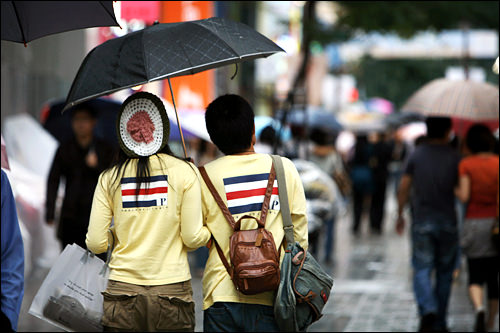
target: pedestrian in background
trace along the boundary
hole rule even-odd
[[[385,209],[387,183],[389,174],[388,166],[392,159],[394,145],[386,137],[386,133],[375,133],[376,138],[373,144],[373,158],[374,162],[372,166],[373,178],[373,192],[370,204],[370,229],[372,233],[380,235],[383,230],[383,224]]]
[[[311,133],[311,139],[314,144],[310,157],[310,161],[314,163],[324,172],[332,178],[339,189],[340,186],[336,179],[344,179],[346,173],[344,169],[342,158],[335,148],[336,135],[323,129],[318,128],[314,128]],[[338,212],[339,203],[333,203],[332,210],[336,212],[330,216],[333,216],[323,221],[326,228],[324,231],[325,239],[325,263],[331,264],[334,250],[335,230],[335,226],[336,216]],[[334,200],[343,200],[340,195]],[[337,192],[340,194],[340,190]]]
[[[361,220],[365,204],[370,199],[374,189],[374,183],[372,165],[374,160],[373,149],[373,145],[369,142],[366,134],[361,134],[356,137],[356,142],[354,148],[354,153],[352,158],[349,162],[349,173],[352,185],[353,218],[352,231],[354,235],[359,235]]]
[[[96,111],[87,103],[82,103],[75,107],[71,112],[74,137],[68,141],[60,145],[55,154],[50,170],[47,185],[45,220],[50,225],[54,224],[57,197],[60,181],[64,179],[65,191],[57,231],[57,237],[62,243],[63,250],[69,244],[75,243],[85,249],[85,240],[92,203],[92,199],[99,175],[103,170],[109,167],[115,152],[113,147],[105,141],[94,136],[93,132],[96,124]]]
[[[498,215],[499,158],[494,152],[495,139],[487,126],[476,123],[468,130],[465,140],[466,147],[471,154],[463,159],[459,165],[459,185],[456,191],[457,196],[466,206],[466,212],[460,239],[460,244],[467,258],[469,291],[469,296],[476,312],[475,332],[485,332],[494,329],[494,321],[498,312],[498,300],[499,252],[490,239],[491,229]],[[484,295],[483,284],[487,285],[488,316],[485,322]]]
[[[225,156],[205,165],[205,169],[215,188],[221,197],[227,199],[229,210],[236,221],[244,215],[258,213],[261,209],[264,196],[251,194],[260,188],[255,180],[256,176],[268,179],[273,159],[267,154],[259,154],[254,152],[255,136],[254,113],[249,103],[239,95],[222,95],[208,105],[205,116],[207,130],[212,141]],[[216,247],[212,245],[203,278],[203,289],[204,331],[211,332],[263,331],[268,332],[279,330],[275,321],[273,308],[275,292],[271,291],[250,295],[245,295],[237,290],[218,253]],[[308,233],[306,213],[306,201],[301,179],[293,163],[288,159],[282,157],[285,174],[287,190],[295,240],[306,250],[308,245]],[[233,231],[207,186],[203,183],[202,190],[204,221],[224,254],[228,258],[230,237]],[[280,212],[278,195],[273,193],[264,227],[272,233],[276,247],[282,259],[284,252],[282,242],[284,238],[283,223]]]
[[[95,253],[105,253],[110,243],[115,243],[109,264],[110,270],[108,286],[104,294],[104,311],[102,321],[106,331],[194,331],[195,323],[194,303],[187,252],[207,244],[211,235],[202,222],[200,185],[194,165],[174,156],[168,146],[169,122],[163,102],[154,94],[139,92],[129,97],[123,104],[118,119],[120,151],[118,160],[115,165],[101,174],[95,191],[86,241],[89,250]],[[112,218],[114,222],[112,228],[113,242],[108,239]]]
[[[423,332],[435,330],[442,331],[447,330],[446,318],[454,268],[455,268],[459,245],[454,190],[458,180],[458,164],[460,158],[458,152],[449,145],[449,138],[452,126],[451,119],[443,117],[430,117],[426,119],[427,135],[426,141],[418,145],[408,159],[399,187],[398,196],[398,216],[395,230],[401,235],[404,231],[405,223],[403,212],[411,191],[411,196],[413,212],[411,229],[413,280],[414,292],[420,317],[420,324],[419,331]],[[432,280],[433,271],[435,271],[435,286]]]
[[[2,328],[8,331],[17,331],[19,315],[24,294],[24,252],[23,241],[18,220],[15,201],[9,180],[4,170],[1,170],[1,313]]]

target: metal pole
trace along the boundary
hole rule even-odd
[[[172,102],[173,104],[179,130],[182,143],[184,152],[185,158],[187,158],[187,154],[184,140],[183,133],[181,127],[180,121],[178,115],[175,104],[174,96],[171,85],[170,79],[171,78],[167,77],[168,82],[172,98]]]

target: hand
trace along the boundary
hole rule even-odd
[[[98,160],[97,155],[93,150],[86,155],[86,163],[89,167],[93,168],[97,167],[98,163]]]
[[[399,215],[396,221],[396,231],[398,235],[402,235],[404,231],[405,225],[405,219],[400,215]]]

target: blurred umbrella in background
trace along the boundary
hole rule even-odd
[[[65,99],[60,99],[47,102],[42,108],[40,116],[40,120],[44,128],[59,141],[60,144],[68,140],[74,135],[71,123],[71,109],[67,112],[61,113],[65,103]],[[94,131],[94,135],[105,140],[117,148],[118,144],[116,129],[116,120],[122,103],[111,99],[100,98],[88,101],[88,105],[95,110],[97,117],[97,122]]]
[[[392,114],[394,110],[394,106],[392,102],[386,99],[378,97],[373,97],[364,102],[365,104],[366,109],[371,112],[378,112],[387,115]]]
[[[287,118],[287,123],[291,125],[297,126],[301,126],[311,128],[320,128],[335,132],[339,132],[343,130],[343,126],[337,119],[334,113],[321,109],[321,108],[309,106],[306,110],[295,108],[291,109],[288,113]],[[277,112],[277,118],[280,119],[282,115],[283,111],[281,110]]]
[[[403,112],[416,112],[428,116],[435,116],[452,117],[456,134],[463,137],[470,126],[474,123],[479,122],[483,123],[493,129],[498,128],[499,110],[499,90],[497,86],[484,82],[480,82],[456,80],[451,80],[440,78],[431,81],[416,91],[407,101],[400,110]]]
[[[255,124],[255,133],[257,140],[259,140],[260,135],[263,129],[269,126],[273,126],[271,127],[277,132],[278,132],[281,126],[279,121],[271,117],[267,116],[255,116],[254,120]],[[291,136],[291,132],[289,128],[287,127],[281,131],[281,135],[280,138],[282,142],[290,140]]]
[[[386,117],[385,113],[369,111],[361,101],[347,106],[339,112],[337,116],[339,123],[347,130],[357,133],[379,132],[387,129],[388,125],[385,121]]]
[[[116,129],[116,120],[122,103],[113,99],[105,98],[98,98],[87,101],[88,105],[96,111],[97,117],[97,122],[93,134],[118,148],[118,143]],[[61,112],[65,104],[65,99],[49,100],[42,108],[40,116],[40,120],[44,128],[61,143],[66,141],[73,136],[73,131],[71,123],[71,108],[62,114]],[[184,133],[187,139],[195,137],[200,137],[209,141],[209,137],[205,127],[204,114],[197,112],[182,113],[182,118],[186,123],[186,127]],[[163,100],[169,116],[171,127],[177,126],[175,115],[173,108],[167,101]],[[179,133],[171,130],[169,140],[174,141],[181,141]]]
[[[49,35],[74,30],[93,27],[110,26],[119,26],[114,13],[113,6],[113,1],[1,1],[1,39],[25,44],[31,41]]]
[[[283,50],[271,40],[245,24],[217,17],[201,20],[172,23],[156,24],[115,39],[109,40],[90,51],[82,63],[70,89],[66,102],[66,108],[90,99],[109,94],[126,88],[164,79],[168,80],[173,102],[174,98],[170,83],[171,77],[193,74],[207,70],[258,58],[264,58]],[[185,157],[187,157],[182,131],[174,102],[173,104],[184,150]]]

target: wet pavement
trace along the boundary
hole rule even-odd
[[[324,309],[324,316],[310,327],[309,332],[414,332],[418,330],[419,320],[412,290],[410,258],[410,247],[408,233],[400,237],[394,233],[394,223],[395,199],[393,195],[388,195],[383,235],[369,235],[367,215],[363,217],[362,233],[358,236],[353,236],[350,232],[351,218],[349,213],[337,220],[336,226],[334,259],[333,264],[325,265],[334,278],[334,286],[330,299]],[[467,281],[465,261],[462,261],[462,271],[453,284],[449,308],[448,325],[451,332],[472,332],[474,323],[473,309],[467,295]],[[26,281],[25,288],[25,295],[19,320],[19,331],[53,332],[62,330],[40,319],[28,314],[30,304],[45,276],[48,272],[47,268],[35,269]],[[193,275],[192,284],[194,292],[196,316],[196,331],[201,332],[203,328],[202,298],[201,281],[194,269],[195,258],[193,253],[190,257]],[[321,263],[324,254],[320,252],[318,258]],[[498,332],[498,316],[495,330]]]

